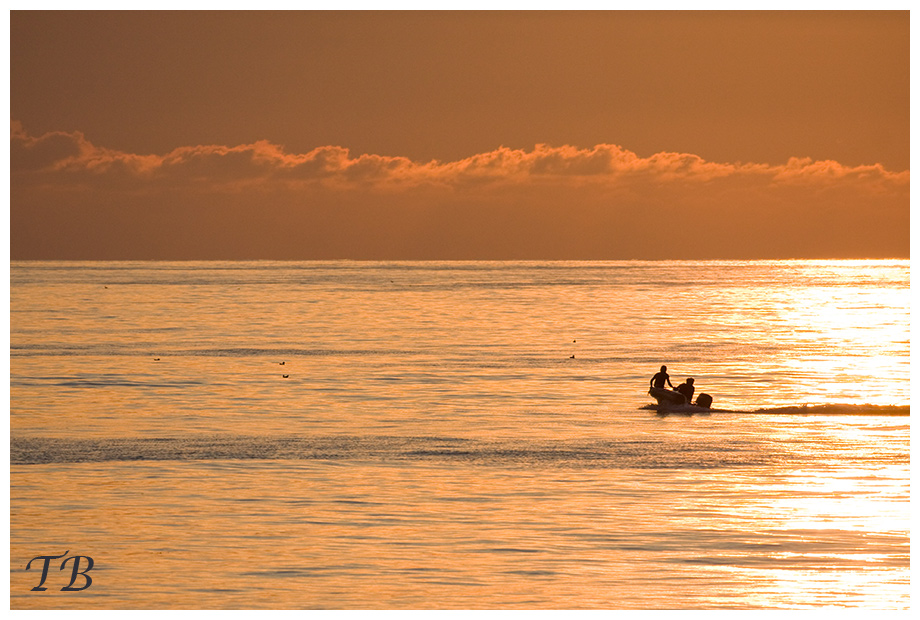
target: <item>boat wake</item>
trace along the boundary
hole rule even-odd
[[[838,403],[776,407],[771,408],[743,409],[738,410],[713,408],[707,409],[690,405],[661,406],[651,403],[640,407],[640,409],[656,411],[660,413],[688,414],[731,413],[767,415],[824,415],[847,416],[910,416],[910,405],[890,405],[852,404]]]

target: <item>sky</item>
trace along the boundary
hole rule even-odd
[[[909,258],[910,44],[908,12],[459,11],[121,12],[12,11],[10,15],[10,243],[12,259],[585,259]]]

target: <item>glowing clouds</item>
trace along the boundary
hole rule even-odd
[[[96,147],[80,133],[52,132],[39,137],[31,137],[14,121],[11,136],[12,171],[91,173],[102,176],[113,171],[134,171],[139,185],[155,180],[160,183],[196,181],[218,188],[223,183],[257,179],[265,182],[337,180],[340,184],[355,183],[393,184],[480,185],[491,182],[510,183],[530,183],[551,180],[577,179],[613,184],[626,177],[657,183],[681,181],[709,181],[728,178],[765,180],[775,183],[832,183],[843,182],[902,185],[909,181],[909,172],[891,173],[879,165],[848,167],[832,161],[816,162],[806,158],[792,158],[783,166],[709,163],[696,155],[683,153],[657,153],[645,159],[616,145],[597,145],[590,149],[539,144],[531,151],[501,148],[453,162],[416,163],[402,157],[365,154],[353,157],[347,148],[325,145],[304,154],[287,153],[281,146],[264,141],[238,146],[203,145],[178,148],[162,156],[132,154]]]
[[[13,258],[293,258],[634,258],[891,257],[909,255],[909,171],[891,172],[879,165],[845,166],[838,162],[793,158],[781,165],[709,162],[694,154],[661,152],[645,158],[614,144],[587,147],[537,145],[531,150],[500,148],[451,162],[415,162],[404,157],[353,153],[340,146],[322,146],[303,154],[266,141],[235,146],[205,145],[181,147],[162,155],[140,155],[98,147],[79,132],[31,136],[15,121],[11,133],[11,234]],[[92,238],[76,238],[70,233],[78,225]],[[685,236],[694,243],[667,242]]]

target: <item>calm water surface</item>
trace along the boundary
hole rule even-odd
[[[11,269],[11,608],[238,608],[423,609],[909,607],[909,538],[909,261],[772,262],[274,263],[13,263]],[[715,411],[706,415],[662,414],[649,407],[648,379],[663,363],[677,381],[694,375],[698,390],[713,395]],[[67,552],[94,558],[90,589],[61,593],[71,575],[51,567],[45,592],[33,592],[41,570],[24,570],[30,558]]]

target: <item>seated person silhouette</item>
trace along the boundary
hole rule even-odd
[[[689,405],[692,401],[692,398],[695,390],[693,378],[688,378],[685,382],[679,385],[676,389],[676,391],[682,394],[686,399],[686,401]]]

